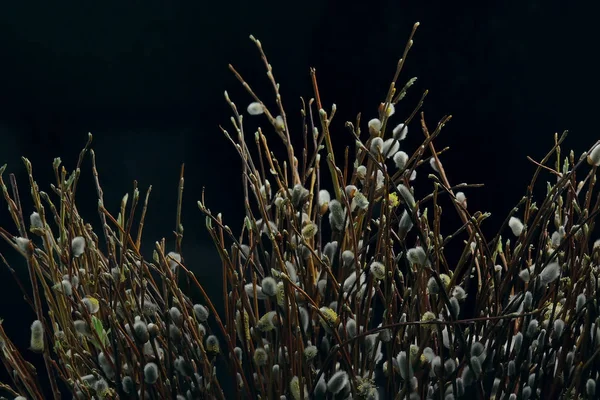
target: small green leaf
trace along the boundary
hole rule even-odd
[[[108,344],[108,338],[107,333],[104,329],[102,322],[102,321],[94,316],[91,317],[93,327],[101,341],[102,341],[103,346]],[[92,340],[95,346],[99,348],[98,343],[94,343],[96,341]]]

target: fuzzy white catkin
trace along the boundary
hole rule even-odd
[[[362,165],[361,165],[356,168],[356,173],[357,177],[361,180],[361,182],[365,179],[367,171],[367,170],[366,166]]]
[[[109,386],[108,384],[104,379],[100,379],[95,383],[94,388],[98,397],[98,398],[102,399],[106,398],[107,390],[108,392]]]
[[[218,353],[220,349],[220,347],[219,342],[217,337],[213,335],[210,335],[206,340],[206,350],[214,353]]]
[[[154,363],[149,363],[144,366],[144,381],[149,384],[155,384],[158,379],[158,366]]]
[[[300,207],[307,198],[309,195],[309,191],[300,184],[296,184],[291,191],[291,198],[292,204],[296,207]],[[304,217],[303,215],[303,219],[304,221]]]
[[[576,313],[579,313],[582,309],[584,306],[586,301],[586,297],[585,294],[581,293],[577,296],[576,301]]]
[[[106,375],[110,378],[114,377],[114,371],[111,364],[112,360],[112,357],[109,361],[109,359],[104,352],[100,352],[98,355],[98,362],[100,366]]]
[[[70,281],[66,280],[62,280],[61,283],[59,283],[53,286],[53,288],[59,292],[63,293],[66,296],[70,297],[72,294],[72,285]]]
[[[459,300],[464,300],[467,296],[466,291],[460,286],[456,286],[452,291],[452,296]]]
[[[392,131],[394,139],[399,140],[404,140],[406,137],[408,132],[408,128],[404,123],[400,123]]]
[[[560,276],[560,265],[556,262],[552,262],[545,267],[540,273],[541,283],[545,285],[551,283],[555,280]]]
[[[565,235],[565,231],[563,226],[559,227],[562,228],[560,231],[556,231],[552,233],[551,238],[552,245],[554,248],[559,247],[561,242]]]
[[[534,268],[534,265],[531,265],[533,266],[523,269],[525,270],[520,271],[519,276],[524,282],[529,282],[531,278],[531,273]]]
[[[332,375],[332,376],[327,383],[327,387],[328,391],[334,394],[338,393],[345,387],[348,382],[348,374],[344,371],[339,371]]]
[[[455,297],[451,297],[449,302],[451,307],[452,313],[454,317],[458,317],[460,313],[460,306],[458,301]]]
[[[533,296],[531,292],[529,291],[528,290],[525,294],[523,302],[523,309],[526,311],[530,311],[533,301]]]
[[[336,200],[332,200],[329,204],[329,209],[330,213],[329,217],[331,228],[337,231],[342,231],[344,227],[345,214],[342,205]]]
[[[587,160],[590,165],[593,165],[597,167],[600,166],[600,145],[596,145],[591,151],[588,155]]]
[[[431,167],[436,173],[440,173],[436,159],[432,157],[429,162]]]
[[[539,323],[538,322],[536,319],[532,319],[529,323],[529,324],[526,331],[526,336],[530,338],[534,337],[536,335]]]
[[[130,376],[126,376],[121,383],[122,388],[123,386],[123,391],[128,394],[132,394],[135,389],[135,384]]]
[[[94,298],[89,296],[84,297],[81,301],[83,304],[91,314],[94,314],[99,311],[99,305],[98,300]]]
[[[327,190],[323,189],[319,191],[318,196],[318,202],[319,206],[323,206],[328,204],[330,202],[331,198],[330,194]]]
[[[399,223],[399,232],[400,236],[404,236],[405,235],[412,229],[413,225],[413,223],[410,217],[410,216],[406,210],[405,209]]]
[[[170,252],[167,254],[167,258],[170,269],[174,272],[182,261],[182,258],[180,254],[175,252]]]
[[[323,296],[325,295],[325,290],[327,286],[327,281],[324,279],[320,279],[317,283],[317,287],[320,295]]]
[[[91,332],[87,323],[83,320],[75,320],[73,324],[76,332],[82,335],[87,335],[91,334]]]
[[[310,318],[307,310],[303,307],[299,307],[299,313],[302,326],[302,327],[306,333],[307,332],[309,327],[309,318]]]
[[[596,390],[596,382],[595,380],[590,378],[586,383],[586,391],[587,395],[591,398],[595,398],[594,397]]]
[[[432,348],[430,347],[425,347],[423,350],[423,355],[427,361],[427,362],[431,363],[433,359],[435,356],[435,354]]]
[[[513,234],[518,237],[522,233],[524,226],[520,219],[515,217],[510,217],[508,224]]]
[[[208,309],[204,306],[200,304],[195,304],[193,307],[194,313],[196,317],[200,322],[204,322],[208,319],[209,313]]]
[[[350,250],[346,250],[342,252],[342,260],[345,267],[351,267],[353,266],[355,261],[355,257],[354,253]]]
[[[30,215],[30,223],[32,228],[42,228],[43,226],[41,218],[39,214],[40,213],[34,212]]]
[[[372,119],[368,122],[368,127],[371,132],[377,133],[381,130],[382,124],[380,120],[376,118]]]
[[[553,326],[554,326],[553,332],[556,339],[559,339],[561,336],[564,329],[565,325],[564,321],[560,319],[556,319],[554,322]]]
[[[266,179],[265,178],[265,182],[260,188],[260,193],[263,199],[268,200],[271,198],[271,187],[270,182]]]
[[[514,376],[516,373],[516,365],[514,361],[515,360],[510,360],[508,364],[508,376]]]
[[[30,241],[29,239],[21,237],[16,237],[15,240],[17,245],[22,252],[26,253],[29,251],[29,247]]]
[[[144,321],[140,320],[134,323],[134,332],[136,336],[140,341],[142,343],[146,343],[149,339],[149,334],[148,330],[147,325]]]
[[[351,318],[349,318],[346,323],[346,332],[349,338],[354,338],[357,334],[357,324],[355,320]]]
[[[80,256],[84,253],[85,249],[85,240],[82,236],[78,236],[73,239],[71,244],[72,252],[74,257],[78,257]]]
[[[453,359],[449,359],[444,362],[444,369],[447,375],[449,375],[453,373],[456,369],[456,363]]]
[[[398,190],[401,196],[408,206],[412,209],[415,207],[416,203],[413,195],[409,189],[405,186],[401,184],[397,186],[397,190]]]
[[[417,264],[421,266],[422,266],[426,265],[427,257],[427,256],[424,250],[421,246],[417,246],[416,248],[412,248],[407,251],[407,257],[412,264]]]
[[[318,381],[314,392],[315,396],[324,397],[326,393],[327,387],[327,386],[324,380],[324,376],[322,374],[321,377],[319,381]]]
[[[404,170],[404,167],[405,168],[409,158],[408,154],[402,151],[399,151],[393,155],[393,160],[396,166],[399,170]]]
[[[370,270],[372,274],[376,279],[381,280],[385,279],[385,272],[386,272],[384,264],[376,261],[371,264],[370,269]]]
[[[519,332],[515,335],[514,336],[513,340],[514,342],[514,347],[513,347],[516,353],[519,353],[520,351],[523,340],[523,336],[521,332]]]
[[[413,375],[412,367],[409,363],[407,357],[407,352],[405,351],[401,351],[397,356],[396,360],[397,360],[399,367],[401,377],[405,380],[410,379]],[[433,366],[433,361],[432,364]]]
[[[172,306],[169,310],[169,315],[171,319],[177,326],[181,326],[183,322],[183,316],[181,312],[178,308]]]
[[[291,393],[294,400],[299,400],[301,395],[300,388],[300,382],[299,377],[295,376],[291,379],[290,384],[290,393]]]
[[[254,290],[256,289],[256,295],[257,299],[262,300],[266,299],[268,297],[263,293],[262,288],[260,285],[256,285],[256,287],[255,287],[253,283],[249,283],[245,285],[244,284],[244,288],[246,293],[250,298],[254,298]]]
[[[298,281],[298,277],[295,266],[291,262],[287,261],[285,263],[287,271],[287,274],[290,279],[293,283],[296,283]]]
[[[308,239],[312,238],[316,235],[318,231],[318,226],[314,223],[310,222],[304,226],[301,231],[303,237],[308,240]]]
[[[527,381],[527,385],[529,386],[533,386],[535,383],[536,378],[536,374],[535,373],[531,373],[533,374],[530,374]]]
[[[253,356],[253,360],[257,366],[264,366],[267,364],[268,360],[268,354],[265,350],[264,348],[257,348],[256,349]]]
[[[333,261],[338,248],[338,243],[337,241],[333,241],[328,243],[324,246],[323,253],[323,255],[327,257],[330,261]]]
[[[427,289],[430,294],[439,294],[439,287],[434,277],[432,277],[428,280],[427,285]]]
[[[471,348],[471,356],[478,357],[482,354],[485,348],[481,342],[474,342]]]
[[[248,105],[247,110],[248,114],[255,116],[256,115],[260,115],[264,113],[264,109],[260,102],[253,102]]]
[[[384,143],[383,139],[379,137],[376,137],[372,139],[370,146],[370,150],[372,154],[376,156],[382,153],[384,147]]]
[[[400,146],[398,141],[392,138],[384,141],[382,152],[388,159],[393,157],[399,150]]]
[[[285,129],[285,122],[282,116],[280,115],[278,115],[275,119],[275,121],[274,126],[276,130],[281,131]]]
[[[271,297],[276,295],[277,291],[277,283],[274,278],[270,277],[266,277],[261,281],[262,291],[265,295],[266,295]]]
[[[318,349],[316,346],[312,345],[305,347],[303,354],[304,353],[305,360],[310,360],[314,359],[317,355],[318,353]]]
[[[31,326],[31,330],[30,347],[32,351],[41,352],[44,350],[44,342],[43,338],[44,330],[42,322],[39,320],[35,320]]]
[[[241,348],[236,346],[234,349],[234,353],[237,359],[241,362],[242,362],[243,358],[243,352]]]
[[[491,398],[497,398],[496,395],[500,385],[501,381],[501,379],[497,378],[495,378],[493,382],[491,394]]]
[[[387,117],[390,117],[395,114],[395,105],[392,103],[388,103],[387,107],[386,108],[385,105],[385,103],[381,103],[381,109],[385,108],[385,113]]]

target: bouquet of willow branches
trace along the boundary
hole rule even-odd
[[[60,381],[77,398],[225,398],[217,365],[234,378],[237,398],[422,399],[499,398],[597,398],[596,382],[600,371],[600,310],[598,286],[600,246],[589,239],[599,210],[600,196],[594,193],[600,150],[598,143],[579,158],[561,153],[562,134],[542,161],[531,160],[537,167],[527,192],[495,237],[485,238],[480,227],[489,214],[469,210],[464,190],[480,185],[450,184],[434,142],[449,117],[430,130],[420,110],[424,98],[402,118],[396,109],[415,79],[398,88],[397,83],[418,24],[415,25],[388,92],[370,122],[345,123],[356,147],[337,159],[331,133],[335,104],[329,113],[321,103],[315,70],[311,71],[315,97],[302,105],[304,148],[296,152],[278,86],[260,42],[254,38],[276,95],[277,109],[269,109],[236,70],[230,67],[253,99],[246,112],[264,119],[273,135],[259,127],[248,141],[242,112],[225,94],[232,111],[233,133],[222,130],[241,158],[246,216],[238,236],[208,208],[204,198],[198,203],[222,261],[224,314],[220,315],[181,255],[183,171],[180,182],[175,249],[167,251],[164,240],[158,242],[150,260],[140,250],[148,193],[142,204],[135,184],[131,204],[125,195],[117,218],[107,212],[92,150],[92,160],[102,226],[98,232],[81,219],[74,201],[81,163],[90,143],[82,150],[76,170],[70,174],[55,161],[56,184],[50,194],[39,190],[26,159],[35,210],[26,223],[14,177],[0,183],[18,233],[0,229],[0,235],[26,259],[34,298],[18,281],[37,316],[31,327],[31,350],[42,353],[54,398],[60,398]],[[0,390],[16,398],[44,398],[36,373],[0,327],[1,357],[13,384],[1,384]],[[462,223],[452,234],[442,235],[442,205],[455,210]],[[424,142],[409,155],[401,144],[413,124],[424,134]],[[183,280],[193,283],[204,298],[196,305],[180,288]],[[551,177],[545,198],[533,198],[541,173]],[[273,137],[286,145],[280,157],[268,146]],[[417,194],[413,186],[417,171],[427,190]]]

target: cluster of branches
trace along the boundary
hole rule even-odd
[[[0,176],[0,184],[18,234],[0,227],[0,236],[26,259],[34,298],[2,256],[37,316],[31,328],[31,349],[42,354],[55,398],[60,398],[57,380],[63,381],[76,398],[225,398],[216,368],[218,359],[235,379],[237,398],[431,399],[486,398],[595,398],[600,370],[600,328],[598,296],[600,245],[591,241],[600,200],[594,189],[600,158],[598,143],[580,157],[560,153],[565,135],[555,135],[554,146],[541,161],[530,159],[537,168],[525,194],[494,236],[486,239],[481,228],[489,213],[469,211],[465,191],[482,185],[450,184],[434,141],[451,117],[444,117],[431,132],[421,110],[427,91],[413,109],[400,106],[414,79],[397,86],[416,28],[415,24],[387,94],[372,120],[344,124],[355,143],[353,152],[346,148],[341,162],[332,141],[335,104],[328,113],[321,103],[315,70],[311,70],[314,97],[302,105],[304,147],[296,152],[276,80],[260,42],[251,36],[261,55],[276,98],[276,108],[270,110],[235,69],[230,67],[254,101],[245,109],[252,118],[267,118],[268,126],[285,147],[283,158],[277,155],[265,131],[259,127],[248,141],[243,114],[226,94],[232,113],[233,132],[221,129],[241,158],[246,217],[238,235],[208,208],[204,196],[198,203],[222,261],[224,314],[220,314],[181,256],[183,169],[180,180],[175,249],[168,253],[164,240],[157,242],[151,260],[143,258],[141,242],[149,190],[135,230],[140,196],[135,184],[131,205],[125,195],[117,218],[107,212],[91,149],[102,226],[99,234],[79,216],[74,200],[82,162],[90,143],[82,150],[76,170],[70,175],[55,161],[56,182],[51,195],[39,190],[26,159],[34,208],[27,228],[14,175],[7,186]],[[43,398],[36,373],[0,327],[1,357],[13,380],[0,388],[15,397]],[[461,225],[444,235],[442,205],[458,213]],[[408,153],[404,143],[411,125],[418,125],[424,142]],[[544,197],[536,201],[535,195],[541,173],[552,175]],[[196,304],[182,290],[184,279],[202,294],[202,304]],[[421,191],[414,189],[418,171]],[[514,237],[504,240],[503,231]]]

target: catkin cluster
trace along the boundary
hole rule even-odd
[[[242,110],[225,94],[232,111],[233,131],[221,129],[241,159],[246,216],[235,233],[225,222],[225,216],[211,212],[204,197],[198,204],[221,259],[223,310],[220,314],[182,255],[183,223],[180,212],[184,182],[181,176],[174,248],[168,251],[163,239],[150,254],[140,246],[148,197],[141,201],[137,185],[131,198],[124,196],[117,217],[106,211],[99,176],[94,174],[99,200],[100,228],[83,221],[74,202],[80,168],[69,176],[58,159],[54,163],[57,179],[52,196],[39,190],[26,159],[35,210],[26,224],[13,178],[10,187],[0,178],[0,184],[17,232],[0,228],[0,236],[24,257],[33,290],[30,302],[37,316],[31,327],[30,350],[44,355],[53,397],[60,398],[57,379],[65,383],[75,398],[129,398],[224,399],[228,387],[237,398],[292,399],[469,399],[598,398],[596,382],[600,377],[600,306],[599,302],[600,242],[592,239],[600,201],[595,181],[600,155],[598,143],[580,157],[560,152],[564,135],[555,135],[553,147],[543,159],[535,162],[530,188],[492,237],[481,230],[491,214],[469,209],[466,194],[479,185],[452,184],[443,167],[444,150],[436,148],[436,139],[450,118],[446,116],[431,130],[421,109],[422,101],[410,107],[405,100],[415,78],[397,87],[416,24],[388,92],[367,120],[337,125],[335,103],[327,110],[321,102],[315,70],[311,71],[315,97],[302,102],[302,130],[292,132],[277,84],[260,41],[252,37],[265,64],[278,103],[270,110],[237,71],[231,68],[253,100]],[[13,398],[45,398],[34,373],[0,326],[1,356],[14,379]],[[334,141],[344,130],[354,143],[341,157]],[[547,172],[546,196],[537,196],[538,179]],[[459,225],[446,222],[446,213],[458,214]],[[272,151],[274,140],[284,143],[283,152]],[[196,294],[183,292],[190,285]],[[89,141],[79,160],[89,151]],[[294,146],[299,137],[305,145]]]

